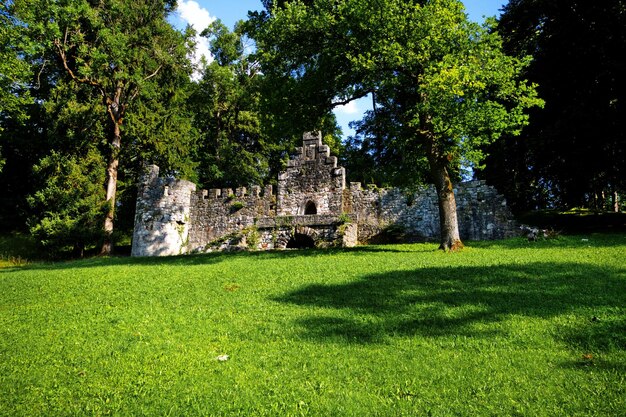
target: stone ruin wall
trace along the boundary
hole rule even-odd
[[[277,204],[277,215],[304,215],[307,203],[312,203],[315,208],[315,214],[329,214],[338,215],[343,212],[343,191],[345,187],[345,168],[337,166],[337,158],[330,155],[330,150],[328,146],[322,144],[321,134],[306,133],[303,139],[303,146],[297,149],[297,154],[294,158],[289,160],[285,171],[280,173],[278,177]]]
[[[285,216],[267,217],[258,219],[254,226],[259,235],[259,241],[256,248],[261,250],[284,249],[288,248],[288,244],[295,235],[308,237],[318,247],[324,248],[333,247],[351,247],[357,245],[357,228],[356,217],[347,215],[348,223],[343,224],[338,222],[337,216],[331,215],[300,215],[298,216]]]
[[[302,147],[279,176],[276,195],[272,186],[229,189],[196,190],[195,183],[158,177],[158,166],[149,167],[139,188],[132,255],[137,256],[175,255],[190,252],[250,247],[252,242],[255,249],[282,249],[295,234],[308,236],[319,246],[351,246],[373,240],[389,227],[400,228],[406,241],[436,240],[439,234],[439,218],[436,193],[432,186],[411,194],[397,188],[381,189],[371,186],[363,189],[360,183],[352,183],[346,188],[344,167],[337,167],[337,159],[329,154],[329,148],[321,143],[321,134],[305,134]],[[500,239],[516,235],[515,223],[503,197],[481,180],[459,184],[455,189],[459,226],[461,238],[468,240]],[[256,234],[255,241],[245,240],[251,230]],[[312,204],[316,213],[306,213],[307,206]]]
[[[262,191],[260,186],[253,186],[248,189],[242,187],[235,190],[229,189],[218,189],[204,190],[191,194],[190,211],[192,221],[190,227],[188,249],[192,251],[203,248],[208,244],[230,234],[238,232],[255,224],[255,219],[263,217],[270,217],[275,215],[275,197],[273,193],[273,187],[269,184]]]
[[[186,243],[189,238],[189,228],[191,216],[191,197],[196,189],[196,185],[188,181],[163,178],[159,177],[159,167],[153,165],[147,167],[139,187],[136,207],[135,222],[131,252],[132,256],[167,256],[185,253]]]
[[[390,226],[399,226],[408,241],[424,241],[437,239],[440,233],[439,214],[436,191],[433,186],[425,187],[421,190],[408,195],[404,190],[396,188],[378,189],[374,187],[364,190],[359,183],[351,183],[349,188],[351,212],[358,216],[358,240],[365,243]],[[461,239],[466,240],[487,240],[500,239],[517,236],[516,224],[503,196],[499,195],[495,189],[482,181],[472,181],[459,184],[454,188],[457,206],[457,214]]]

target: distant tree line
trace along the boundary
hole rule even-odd
[[[137,182],[144,164],[157,163],[165,174],[195,181],[204,188],[272,183],[304,131],[318,129],[346,167],[351,180],[409,187],[428,182],[437,186],[442,222],[442,249],[460,248],[452,184],[473,173],[498,187],[517,210],[573,207],[614,208],[624,192],[624,162],[626,2],[510,0],[498,22],[491,21],[482,26],[468,21],[458,0],[365,0],[263,1],[264,8],[230,30],[218,20],[200,33],[209,39],[213,60],[194,67],[189,58],[194,49],[192,29],[176,30],[167,20],[176,7],[176,0],[79,0],[59,1],[14,0],[0,4],[0,230],[29,230],[52,256],[71,249],[78,257],[88,249],[107,254],[132,231]],[[344,142],[331,109],[365,95],[373,99],[373,108],[355,125],[357,133]]]

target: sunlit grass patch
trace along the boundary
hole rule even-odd
[[[433,244],[374,246],[346,250],[219,254],[162,258],[101,258],[52,264],[31,263],[19,268],[0,268],[0,415],[381,415],[618,415],[626,408],[624,379],[626,359],[626,235],[576,235],[535,242],[519,240],[469,243],[467,250],[455,254],[438,252]]]

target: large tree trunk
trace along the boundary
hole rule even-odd
[[[462,249],[464,246],[460,238],[457,217],[455,196],[452,183],[446,165],[435,162],[431,162],[430,170],[432,175],[438,198],[438,202],[440,223],[440,249],[447,251],[456,251]]]
[[[427,158],[429,163],[429,167],[433,182],[435,186],[438,199],[438,203],[440,224],[440,245],[439,249],[446,251],[456,251],[462,249],[464,246],[460,238],[457,216],[456,203],[452,182],[449,174],[448,167],[451,159],[451,156],[441,149],[441,145],[432,133],[432,126],[429,118],[425,118],[422,125],[428,128],[423,130],[427,141]]]
[[[110,255],[113,251],[113,236],[116,197],[117,183],[121,137],[121,131],[119,122],[114,123],[113,139],[111,145],[111,154],[107,168],[107,184],[106,199],[108,207],[104,223],[104,240],[100,255]]]

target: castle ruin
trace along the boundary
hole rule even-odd
[[[352,246],[373,241],[391,231],[408,241],[432,240],[439,236],[439,216],[436,193],[433,187],[427,187],[419,192],[409,194],[402,189],[368,187],[364,190],[360,183],[351,183],[347,187],[345,169],[337,165],[337,158],[330,155],[329,147],[323,144],[321,133],[304,133],[302,147],[297,148],[297,155],[288,161],[286,171],[279,173],[276,194],[271,184],[265,187],[253,186],[249,188],[198,190],[193,182],[159,177],[159,168],[154,165],[148,167],[139,186],[132,249],[132,256],[162,256],[233,249],[252,249],[261,250],[312,247]],[[481,180],[459,184],[455,190],[461,239],[474,240],[499,239],[516,235],[514,221],[503,197]]]

